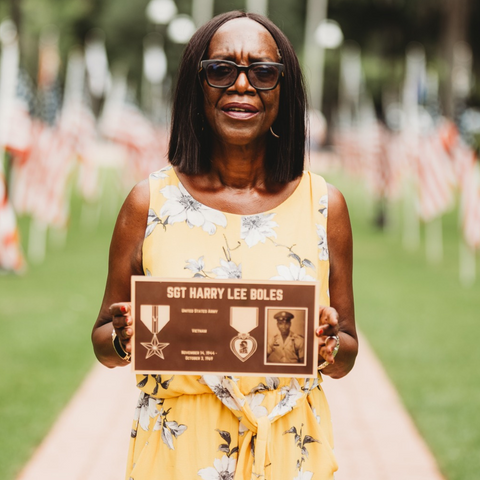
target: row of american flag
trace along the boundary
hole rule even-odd
[[[16,216],[29,216],[32,222],[47,228],[66,230],[69,222],[72,190],[76,188],[85,202],[97,202],[102,192],[102,170],[111,169],[118,177],[118,183],[126,189],[165,163],[166,139],[165,129],[153,123],[129,98],[125,78],[119,77],[114,79],[97,115],[92,112],[92,96],[89,92],[84,57],[82,51],[76,50],[70,55],[67,67],[67,80],[63,93],[59,87],[58,62],[51,44],[39,57],[39,70],[36,85],[19,65],[19,56],[15,59],[11,51],[15,44],[2,44],[2,57],[0,81],[0,271],[23,272],[27,263],[21,244]],[[115,153],[105,156],[101,155],[107,151]],[[72,79],[72,71],[76,77]]]
[[[393,202],[409,200],[415,207],[410,214],[415,216],[426,225],[439,219],[448,212],[457,207],[459,212],[459,224],[464,243],[473,253],[480,248],[480,166],[476,152],[462,138],[455,124],[444,117],[426,132],[421,132],[417,129],[407,127],[401,131],[393,132],[377,121],[373,121],[362,128],[350,128],[339,130],[335,136],[336,149],[341,159],[342,168],[357,178],[363,179],[375,199]]]

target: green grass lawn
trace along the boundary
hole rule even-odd
[[[402,245],[402,227],[401,210],[398,205],[391,209],[390,219],[395,226],[386,232],[373,227],[374,210],[372,203],[358,184],[333,178],[332,183],[337,183],[347,198],[352,219],[354,235],[354,280],[357,324],[372,345],[398,390],[404,403],[437,459],[441,469],[448,480],[472,480],[480,478],[480,352],[477,342],[480,335],[480,280],[468,289],[460,285],[458,272],[459,256],[458,212],[454,211],[443,218],[444,248],[444,259],[439,265],[431,265],[426,260],[424,238],[418,251],[406,251]]]
[[[1,430],[0,435],[0,479],[12,480],[40,442],[59,413],[65,405],[95,361],[90,341],[90,333],[102,299],[106,276],[109,243],[116,213],[103,214],[98,225],[88,228],[82,227],[78,219],[80,208],[76,202],[65,248],[59,249],[49,248],[44,262],[38,266],[30,265],[26,274],[22,276],[0,276],[0,315],[2,330],[0,401]],[[29,223],[24,219],[20,222],[23,244],[28,241]]]
[[[407,253],[402,246],[399,225],[384,233],[372,226],[372,204],[358,184],[334,177],[331,181],[339,186],[347,198],[354,228],[355,258],[354,271],[357,323],[372,345],[398,389],[405,404],[433,451],[448,480],[477,480],[480,469],[480,352],[476,341],[480,334],[480,281],[469,288],[463,288],[458,281],[458,238],[456,213],[449,214],[444,221],[445,257],[439,266],[426,263],[424,249]],[[2,426],[0,437],[0,479],[12,480],[32,453],[95,361],[90,342],[90,332],[101,302],[106,274],[108,247],[116,213],[104,214],[95,230],[83,228],[79,220],[79,206],[76,202],[66,246],[61,251],[50,248],[43,264],[31,267],[23,277],[0,276],[0,316],[2,328],[0,407]],[[28,236],[28,223],[24,220],[21,225],[25,244]],[[396,207],[393,218],[400,219]]]

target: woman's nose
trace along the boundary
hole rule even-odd
[[[243,93],[250,90],[252,91],[256,91],[255,90],[250,83],[248,79],[247,75],[245,71],[241,72],[240,72],[233,86],[232,86],[237,92],[242,93]]]

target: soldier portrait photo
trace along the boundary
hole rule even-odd
[[[267,310],[267,341],[266,362],[278,364],[304,364],[305,360],[305,310],[299,309],[278,310],[278,309]]]

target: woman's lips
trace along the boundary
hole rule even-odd
[[[230,103],[222,106],[222,111],[227,115],[232,118],[239,119],[248,119],[258,114],[258,109],[250,104]]]

